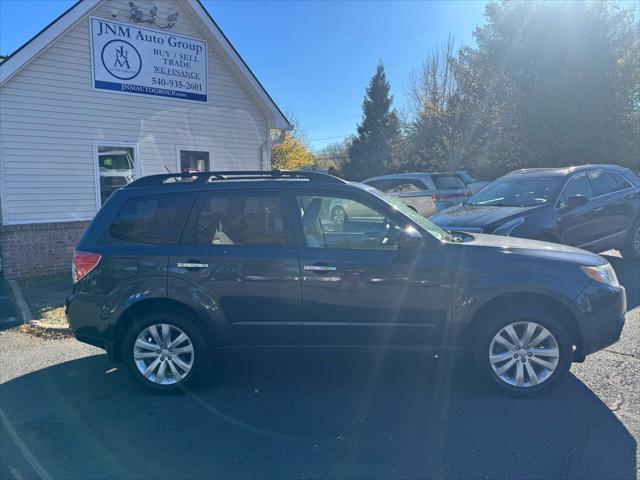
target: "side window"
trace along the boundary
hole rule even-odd
[[[162,245],[173,245],[177,243],[196,194],[188,193],[175,193],[170,195],[156,195],[137,197],[127,200],[118,212],[109,228],[109,236],[113,239],[134,243]]]
[[[601,171],[593,171],[588,174],[592,184],[594,193],[594,196],[598,196],[614,192],[619,190],[618,184],[613,176],[607,172]]]
[[[427,188],[425,184],[419,180],[412,179],[408,179],[405,181],[407,182],[402,185],[403,190],[401,191],[406,192],[416,192],[420,191],[427,190]]]
[[[282,246],[286,244],[281,202],[279,195],[208,195],[203,200],[195,222],[195,243],[199,245],[228,245],[251,246]]]
[[[577,195],[581,195],[589,199],[593,198],[593,193],[591,185],[585,173],[573,175],[566,185],[563,192],[558,201],[557,208],[565,208],[568,204],[568,199],[573,196]]]
[[[462,180],[458,175],[433,175],[432,180],[434,184],[436,189],[464,189],[467,187]]]
[[[382,179],[378,180],[375,180],[364,183],[384,192],[388,192],[394,190],[398,187],[402,185],[407,183],[407,179]]]
[[[621,175],[617,173],[611,173],[611,174],[614,178],[616,181],[618,186],[618,190],[624,190],[632,187],[632,185]]]
[[[391,190],[390,191],[390,192],[395,193],[408,193],[417,192],[421,190],[421,189],[416,186],[415,183],[412,182],[410,183],[403,184]]]
[[[318,248],[362,249],[389,250],[397,250],[397,236],[400,229],[394,222],[383,214],[359,201],[341,197],[323,196],[299,196],[297,200],[307,247]]]

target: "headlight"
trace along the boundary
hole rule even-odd
[[[498,235],[509,236],[514,229],[521,225],[524,221],[524,217],[520,217],[509,221],[503,224],[496,228],[493,232],[494,235]]]
[[[618,280],[614,270],[608,262],[607,264],[598,266],[581,266],[582,271],[590,278],[598,282],[613,286],[619,286]]]

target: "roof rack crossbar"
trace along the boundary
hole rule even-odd
[[[325,173],[309,171],[279,170],[262,171],[244,170],[238,170],[234,171],[209,171],[205,172],[156,174],[142,177],[127,185],[126,188],[157,186],[165,184],[188,183],[206,183],[229,180],[284,179],[304,179],[315,182],[332,183],[344,184],[348,182],[339,178]],[[173,178],[174,182],[167,182]]]

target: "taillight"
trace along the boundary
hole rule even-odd
[[[101,258],[100,254],[75,250],[74,251],[72,262],[72,277],[74,285],[93,270],[98,264]]]
[[[460,192],[462,193],[450,194],[435,194],[431,195],[431,196],[434,201],[446,200],[454,198],[458,198],[462,196],[469,196],[472,194],[469,192]]]
[[[444,194],[434,194],[433,193],[432,198],[435,201],[446,200],[454,197],[454,195]]]

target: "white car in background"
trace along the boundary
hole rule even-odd
[[[342,199],[334,199],[328,207],[322,214],[329,218],[330,223],[336,225],[342,225],[348,221],[377,221],[381,219],[380,214],[363,205],[359,202],[352,201],[340,198]],[[427,196],[415,197],[408,203],[399,197],[398,193],[388,192],[386,194],[397,198],[414,210],[422,215],[430,215],[436,212],[436,208],[435,203],[431,197]],[[374,187],[363,183],[353,182],[348,182],[365,190],[379,190]],[[416,206],[420,207],[419,211]]]
[[[366,184],[397,198],[411,208],[423,216],[428,217],[440,211],[463,202],[472,194],[459,175],[455,173],[426,173],[409,173],[395,174],[375,177],[362,181]]]

